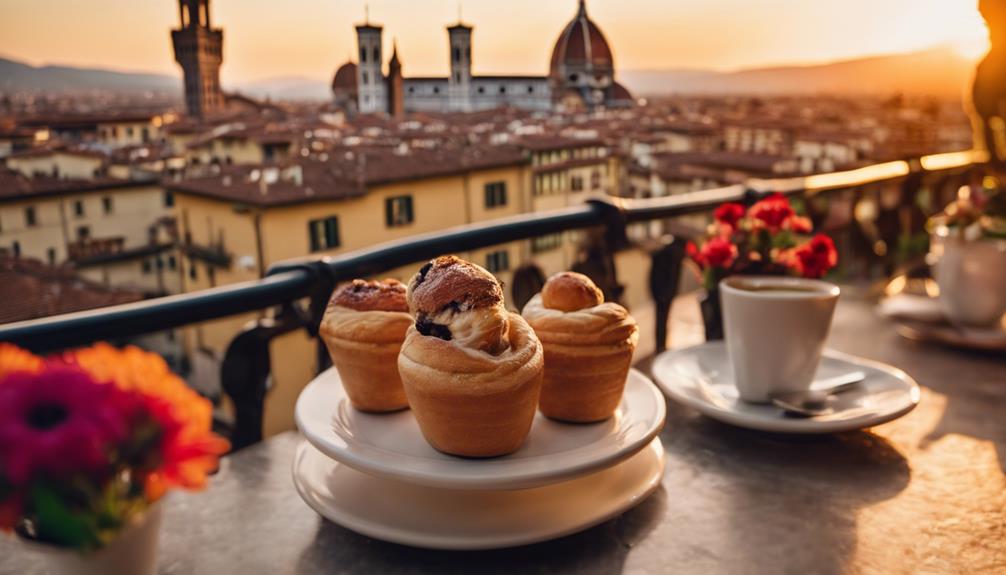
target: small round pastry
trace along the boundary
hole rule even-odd
[[[407,331],[412,324],[406,298],[406,286],[397,280],[367,281],[357,279],[336,289],[331,298],[320,325],[319,333],[328,350],[352,405],[359,410],[367,412],[387,412],[401,410],[409,406],[397,368],[397,358]]]
[[[429,262],[409,281],[408,304],[416,323],[409,328],[397,362],[407,397],[426,440],[437,450],[454,455],[472,457],[492,457],[514,452],[524,443],[535,414],[543,374],[543,358],[541,345],[530,326],[518,314],[506,312],[501,287],[497,279],[483,268],[453,256],[444,256]]]
[[[638,326],[626,309],[616,303],[604,301],[603,294],[587,276],[564,271],[549,278],[540,293],[534,296],[524,307],[522,314],[537,334],[544,348],[545,371],[539,409],[547,417],[562,421],[582,423],[601,421],[611,417],[619,405],[638,338]]]

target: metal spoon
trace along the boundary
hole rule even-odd
[[[806,391],[784,392],[772,395],[770,398],[773,404],[787,411],[787,413],[807,417],[819,416],[832,412],[828,404],[831,397],[838,394],[857,388],[866,376],[861,370],[842,375],[814,382],[815,389],[810,389]]]

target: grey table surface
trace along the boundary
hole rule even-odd
[[[227,458],[208,491],[173,495],[167,503],[159,560],[161,574],[425,573],[1006,573],[1006,358],[951,350],[904,341],[865,301],[842,301],[829,342],[832,348],[899,366],[924,386],[921,405],[906,417],[870,430],[823,437],[789,437],[738,429],[704,418],[692,410],[671,404],[662,438],[668,453],[663,485],[648,499],[619,517],[575,535],[547,543],[490,552],[450,552],[416,549],[369,539],[322,519],[298,498],[290,478],[291,461],[301,436],[288,432]],[[0,573],[42,573],[38,558],[11,539],[0,538]],[[674,346],[683,345],[696,334],[694,320],[673,320]]]

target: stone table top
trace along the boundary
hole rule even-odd
[[[895,365],[911,375],[924,387],[920,406],[906,417],[870,430],[822,437],[790,437],[738,429],[707,419],[691,409],[671,404],[662,438],[668,454],[662,486],[639,506],[597,527],[551,542],[491,552],[450,552],[416,549],[369,539],[324,520],[299,499],[290,477],[292,457],[301,437],[294,432],[280,435],[228,457],[207,492],[173,494],[167,502],[158,566],[161,574],[424,573],[834,573],[1006,573],[1006,359],[917,344],[900,338],[866,301],[842,298],[829,342],[834,349]],[[42,573],[37,558],[10,539],[0,538],[0,573]],[[677,346],[695,336],[679,318],[671,331]]]

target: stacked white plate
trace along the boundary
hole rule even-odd
[[[302,391],[296,406],[297,425],[308,441],[299,447],[292,467],[295,486],[302,498],[320,515],[351,530],[377,539],[420,547],[447,549],[486,549],[529,544],[573,533],[607,520],[636,505],[659,486],[664,466],[663,447],[657,435],[665,422],[664,396],[646,376],[632,369],[619,410],[611,420],[594,424],[563,424],[537,414],[525,445],[513,455],[488,459],[466,459],[439,453],[426,443],[411,410],[379,415],[362,413],[351,408],[336,369],[328,369]]]

